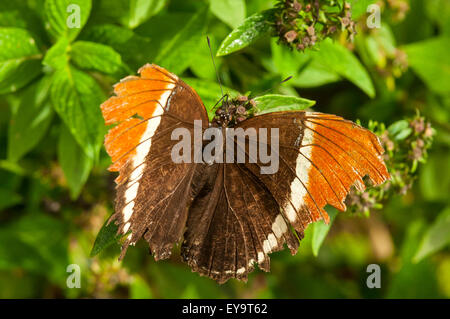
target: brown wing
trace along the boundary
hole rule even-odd
[[[189,211],[188,221],[181,252],[183,260],[195,271],[202,275],[211,277],[221,283],[231,278],[246,280],[249,272],[253,271],[256,264],[265,271],[270,271],[270,260],[267,253],[282,250],[285,241],[293,254],[297,252],[299,240],[289,228],[288,224],[280,211],[279,206],[268,190],[244,167],[238,164],[229,164],[223,163],[200,167],[196,174],[204,176],[203,187],[196,192],[196,197]]]
[[[365,187],[362,178],[367,174],[374,185],[384,182],[389,176],[381,156],[383,151],[376,136],[356,124],[333,115],[304,112],[279,112],[261,115],[245,121],[238,126],[244,129],[279,128],[279,148],[271,150],[279,154],[279,169],[272,174],[261,174],[261,167],[266,166],[257,158],[252,160],[248,142],[242,149],[246,156],[244,164],[223,163],[199,168],[198,174],[207,179],[204,187],[198,192],[189,213],[186,231],[182,248],[183,259],[196,271],[203,275],[208,276],[222,283],[231,278],[245,279],[257,263],[264,271],[269,271],[269,253],[283,249],[286,242],[293,255],[298,247],[298,240],[309,223],[322,219],[329,220],[324,207],[328,203],[342,210],[346,210],[344,200],[351,186],[355,185],[362,191]]]
[[[146,65],[139,70],[140,76],[131,76],[124,79],[114,87],[115,95],[101,105],[106,124],[117,124],[105,137],[105,147],[113,162],[109,169],[120,173],[116,180],[117,188],[115,214],[111,217],[119,226],[119,234],[130,233],[122,248],[121,259],[125,254],[127,247],[143,237],[149,242],[150,248],[156,259],[169,257],[173,243],[179,240],[182,235],[187,216],[187,207],[191,199],[189,191],[196,164],[184,163],[176,164],[171,159],[171,150],[176,141],[171,140],[171,132],[178,127],[193,129],[194,120],[202,120],[204,127],[208,125],[207,113],[198,95],[189,87],[174,75],[155,65]]]

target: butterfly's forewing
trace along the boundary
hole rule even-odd
[[[155,65],[146,65],[139,70],[140,76],[127,77],[115,86],[115,95],[101,105],[106,124],[119,124],[110,130],[105,139],[106,150],[114,161],[109,170],[121,172],[117,181],[117,188],[115,212],[111,219],[118,223],[120,234],[130,233],[123,247],[122,258],[127,247],[143,237],[147,240],[156,259],[166,258],[170,256],[172,245],[179,240],[182,234],[187,216],[187,207],[192,199],[189,192],[196,164],[186,163],[175,164],[171,158],[171,150],[176,141],[170,140],[173,130],[180,127],[193,130],[193,120],[200,120],[207,127],[208,119],[204,106],[195,92],[174,75]]]

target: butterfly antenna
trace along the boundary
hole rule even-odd
[[[291,80],[293,76],[290,76],[286,78],[279,83],[280,84],[284,83],[290,80],[290,78]]]
[[[263,95],[275,89],[275,87],[273,87],[269,89],[264,91],[261,93],[255,96],[256,97]],[[288,81],[291,79],[292,79],[293,76],[290,76],[286,78],[277,84],[279,85]]]
[[[212,61],[216,74],[221,91],[222,97],[224,96],[223,90],[220,78],[216,67],[214,57],[213,55],[211,46],[209,36],[207,36],[207,40],[210,53]]]
[[[225,99],[225,98],[227,99],[226,102],[228,99],[228,93],[223,95],[222,96],[215,104],[212,109],[215,110],[215,109],[221,101]]]

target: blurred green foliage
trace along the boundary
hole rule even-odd
[[[450,297],[450,199],[450,57],[450,2],[445,0],[350,0],[357,33],[351,43],[345,34],[346,22],[334,38],[320,41],[304,51],[291,50],[274,36],[272,11],[277,1],[263,0],[25,0],[0,1],[0,297],[49,297],[212,298],[411,298]],[[382,208],[365,215],[329,211],[335,220],[332,225],[318,223],[309,227],[295,257],[285,251],[272,254],[271,273],[253,272],[246,284],[233,280],[221,286],[194,273],[175,256],[169,260],[155,263],[144,242],[129,250],[124,262],[117,262],[119,247],[111,237],[91,252],[97,234],[113,211],[114,175],[105,170],[111,162],[102,146],[105,127],[98,105],[111,93],[113,84],[146,63],[154,62],[177,74],[196,89],[210,110],[220,95],[205,36],[210,37],[220,77],[230,94],[250,92],[257,94],[271,88],[273,96],[282,94],[316,101],[313,110],[337,114],[367,126],[375,120],[397,138],[417,143],[407,138],[413,128],[404,123],[419,111],[434,127],[434,143],[427,156],[413,169],[415,182],[404,194],[382,199]],[[366,287],[367,264],[378,263],[382,270],[382,289],[370,289]],[[73,262],[81,267],[81,288],[68,289],[66,267]],[[376,2],[381,10],[381,28],[367,28],[367,6]],[[284,98],[279,106],[288,108],[302,99]],[[71,3],[79,6],[80,20],[73,16],[75,9],[67,9]],[[79,23],[79,28],[70,28],[71,23]],[[299,25],[300,30],[308,30],[307,25]],[[293,79],[280,84],[289,75]],[[390,154],[395,158],[395,145]]]

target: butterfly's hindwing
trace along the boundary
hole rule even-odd
[[[282,249],[285,241],[294,255],[298,247],[299,242],[281,213],[278,205],[268,190],[244,167],[239,164],[227,163],[204,166],[202,174],[209,176],[204,186],[190,208],[186,231],[182,248],[182,257],[193,269],[203,275],[211,277],[221,283],[231,278],[246,279],[249,272],[253,271],[256,264],[265,271],[270,271],[270,259],[268,254]]]

